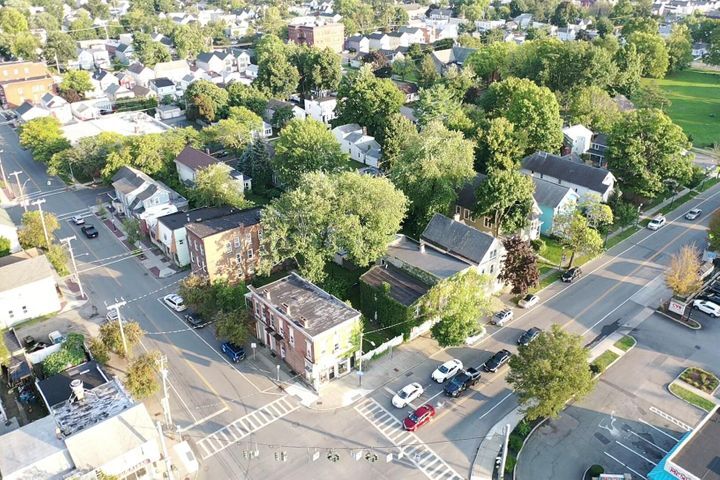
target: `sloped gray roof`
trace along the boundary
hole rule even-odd
[[[16,115],[21,116],[28,112],[34,108],[33,104],[27,101],[25,101],[15,109]]]
[[[553,208],[557,208],[571,189],[553,182],[550,182],[535,176],[531,176],[535,186],[534,198],[538,205]]]
[[[202,238],[242,226],[250,226],[260,223],[262,209],[258,207],[248,209],[237,211],[228,215],[194,221],[186,224],[186,230],[191,232],[197,236]]]
[[[474,264],[479,264],[493,245],[495,238],[491,235],[440,214],[435,214],[421,235],[421,239],[441,248]]]
[[[485,179],[486,175],[479,173],[477,173],[473,180],[464,185],[458,193],[458,197],[456,204],[472,211],[475,208],[476,198],[475,192],[477,189]]]
[[[468,268],[470,264],[431,246],[427,246],[424,252],[421,252],[419,243],[403,235],[399,235],[397,239],[388,246],[387,253],[387,257],[393,257],[404,263],[427,273],[438,279],[446,279]]]
[[[562,157],[544,152],[537,152],[524,158],[522,162],[523,169],[549,176],[564,181],[585,187],[593,191],[603,193],[611,187],[603,183],[610,172],[603,168],[594,167],[575,161],[568,156]]]
[[[456,46],[452,46],[452,50],[454,61],[460,64],[463,64],[469,55],[478,49]]]
[[[431,288],[414,277],[413,277],[390,265],[382,266],[376,266],[373,267],[360,277],[360,281],[375,288],[379,288],[386,283],[390,286],[389,296],[400,303],[405,306],[411,306]]]
[[[51,266],[45,255],[40,255],[30,258],[24,258],[11,255],[5,257],[5,260],[11,260],[12,262],[4,262],[0,268],[0,292],[10,291],[46,278],[52,278],[54,274]],[[12,261],[14,256],[19,259],[16,261]]]

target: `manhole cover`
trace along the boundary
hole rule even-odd
[[[598,432],[593,435],[605,445],[609,444],[610,442],[610,440],[608,439],[602,434]]]
[[[409,377],[413,375],[413,372],[408,372],[407,374],[406,372],[406,377]]]

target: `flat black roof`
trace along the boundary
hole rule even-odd
[[[675,453],[671,460],[675,464],[703,480],[720,480],[720,409],[716,409],[706,420]]]
[[[85,390],[91,390],[110,381],[101,370],[99,364],[94,361],[89,361],[82,364],[64,371],[37,383],[39,389],[47,401],[49,408],[67,400],[71,397],[72,392],[70,384],[74,379],[79,379],[83,381]]]

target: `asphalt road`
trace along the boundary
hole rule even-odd
[[[277,478],[286,475],[323,479],[341,476],[348,478],[466,478],[476,449],[487,431],[517,404],[503,377],[506,371],[483,375],[479,385],[458,399],[448,399],[441,394],[441,386],[433,383],[429,376],[437,365],[450,358],[460,358],[467,366],[481,364],[501,347],[515,351],[516,338],[531,325],[546,329],[557,323],[590,342],[614,331],[645,307],[637,301],[640,291],[663,273],[671,254],[687,243],[701,243],[705,235],[702,225],[707,215],[692,223],[676,219],[685,209],[669,216],[670,223],[657,232],[642,231],[584,267],[585,276],[571,285],[555,284],[541,293],[541,304],[527,311],[516,310],[516,319],[503,328],[489,327],[489,335],[475,347],[452,348],[441,352],[409,372],[398,372],[395,379],[355,406],[330,412],[318,412],[301,407],[293,396],[281,395],[259,366],[250,360],[231,366],[217,350],[219,346],[210,329],[194,331],[158,300],[172,291],[181,274],[160,281],[147,272],[100,222],[94,222],[100,231],[99,239],[86,240],[77,228],[64,221],[58,236],[78,235],[74,244],[82,279],[92,303],[102,311],[104,304],[122,296],[128,303],[121,313],[140,322],[147,333],[143,344],[148,350],[159,350],[168,357],[173,419],[203,458],[201,478]],[[67,219],[71,213],[87,211],[104,189],[65,190],[58,179],[48,178],[42,165],[34,163],[27,152],[20,150],[13,130],[0,126],[5,172],[21,169],[30,177],[25,193],[47,199],[43,208]],[[415,404],[430,402],[437,407],[438,417],[419,431],[417,437],[402,435],[395,427],[409,409],[396,409],[389,403],[393,392],[416,380],[425,386],[426,393]],[[716,186],[692,202],[709,213],[720,206],[720,187]],[[414,455],[386,463],[386,454],[397,451],[396,445],[413,445]],[[15,207],[10,213],[17,221],[23,209]],[[336,464],[326,459],[331,452],[340,455]],[[379,455],[375,462],[364,459],[368,452]],[[672,342],[672,337],[656,341]]]

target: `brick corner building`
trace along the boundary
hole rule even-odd
[[[312,24],[288,25],[288,37],[291,42],[301,45],[313,46],[321,49],[328,48],[335,53],[339,53],[343,51],[344,41],[344,25],[341,23],[326,23],[322,24]]]

